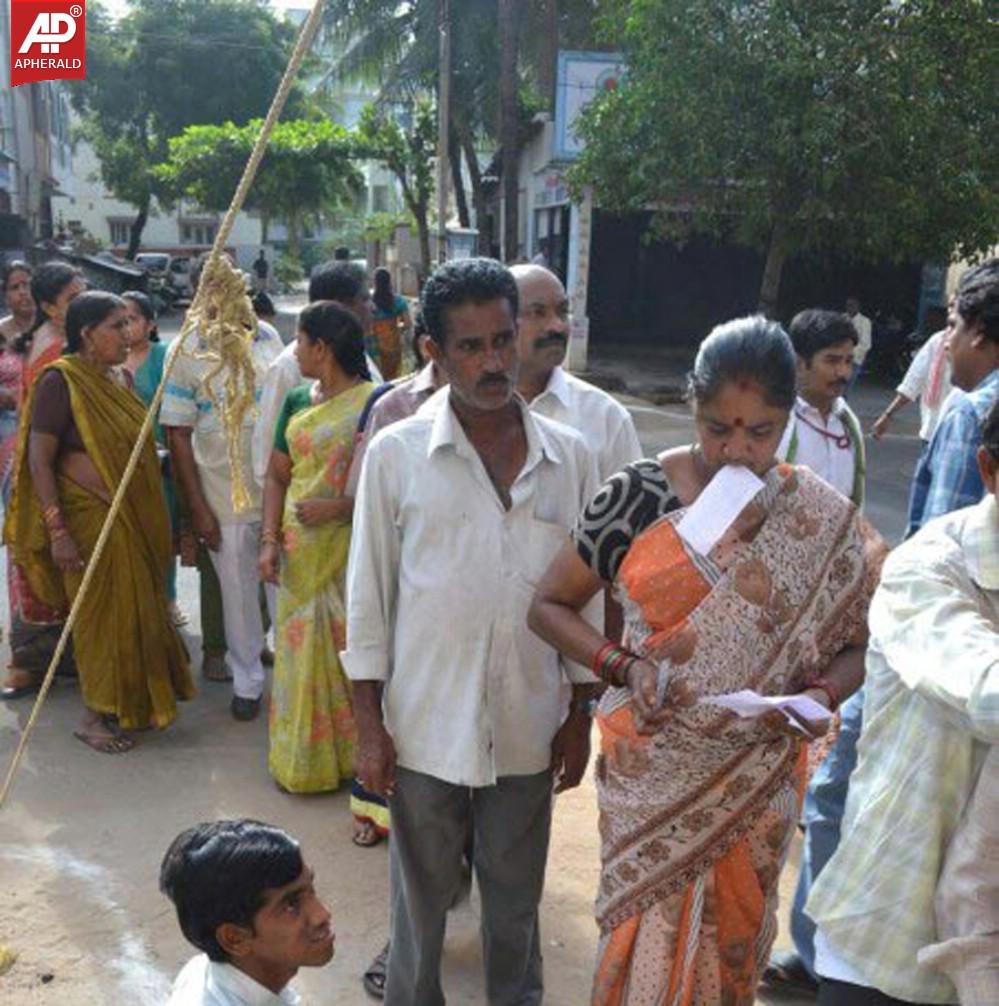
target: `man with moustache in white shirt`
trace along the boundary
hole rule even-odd
[[[348,578],[347,647],[341,657],[353,685],[358,730],[357,775],[367,790],[388,795],[393,827],[389,850],[392,917],[385,1000],[391,1006],[442,1006],[440,971],[445,915],[460,883],[462,854],[469,827],[474,831],[474,864],[481,896],[487,999],[494,1006],[525,1006],[542,1002],[543,989],[538,912],[547,853],[553,792],[579,784],[589,756],[589,670],[569,664],[525,627],[534,585],[565,540],[577,513],[598,487],[595,465],[581,436],[530,411],[516,395],[518,290],[510,271],[491,259],[470,259],[441,265],[423,289],[423,318],[430,336],[428,352],[449,382],[413,416],[379,432],[368,448],[356,499]],[[573,682],[573,696],[566,709],[563,676]]]

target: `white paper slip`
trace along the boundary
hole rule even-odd
[[[700,555],[707,555],[743,510],[764,487],[764,482],[746,467],[726,465],[720,469],[676,525],[676,532]]]
[[[715,705],[729,710],[744,718],[754,718],[776,709],[780,709],[791,724],[802,730],[800,723],[789,713],[792,709],[805,720],[812,722],[830,719],[831,711],[806,695],[764,696],[750,690],[742,690],[737,692],[700,698],[699,704]]]

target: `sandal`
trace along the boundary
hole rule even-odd
[[[369,967],[364,973],[362,983],[366,993],[371,997],[378,1000],[384,999],[387,970],[387,960],[390,944],[386,943],[383,949],[374,959]]]
[[[357,822],[357,827],[352,837],[353,844],[363,848],[370,848],[376,846],[382,841],[383,837],[378,831],[374,824],[369,821]]]
[[[761,978],[761,983],[768,988],[779,991],[818,994],[818,983],[806,967],[798,954],[794,951],[782,951],[773,954]]]
[[[96,752],[106,754],[119,754],[129,752],[135,745],[134,739],[122,732],[116,721],[110,717],[101,717],[101,722],[107,733],[96,734],[81,730],[73,732],[73,736]]]

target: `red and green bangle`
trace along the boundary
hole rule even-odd
[[[618,647],[614,643],[607,642],[599,649],[593,659],[592,670],[595,676],[610,685],[617,687],[623,687],[627,682],[627,671],[634,662],[639,659],[636,655]]]

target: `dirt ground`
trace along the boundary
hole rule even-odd
[[[0,980],[0,1002],[21,1006],[82,1006],[163,1003],[173,975],[192,952],[180,935],[171,906],[157,890],[157,869],[165,848],[176,832],[201,819],[249,815],[282,824],[300,838],[320,889],[332,906],[337,937],[335,959],[325,970],[301,972],[296,983],[307,1002],[321,1006],[365,1003],[359,977],[387,935],[387,858],[385,846],[363,850],[352,845],[347,794],[297,798],[277,791],[266,772],[266,722],[235,723],[228,714],[228,686],[206,683],[169,731],[144,737],[138,749],[123,757],[92,754],[70,736],[79,710],[77,689],[71,682],[57,681],[30,747],[11,803],[0,812],[0,941],[19,953],[17,964]],[[596,939],[591,907],[599,869],[595,796],[591,777],[579,789],[558,797],[542,916],[547,996],[549,1006],[582,1006],[586,1004]],[[450,917],[443,978],[449,1003],[484,1004],[475,895]],[[4,767],[31,706],[27,702],[0,707],[0,754]]]

